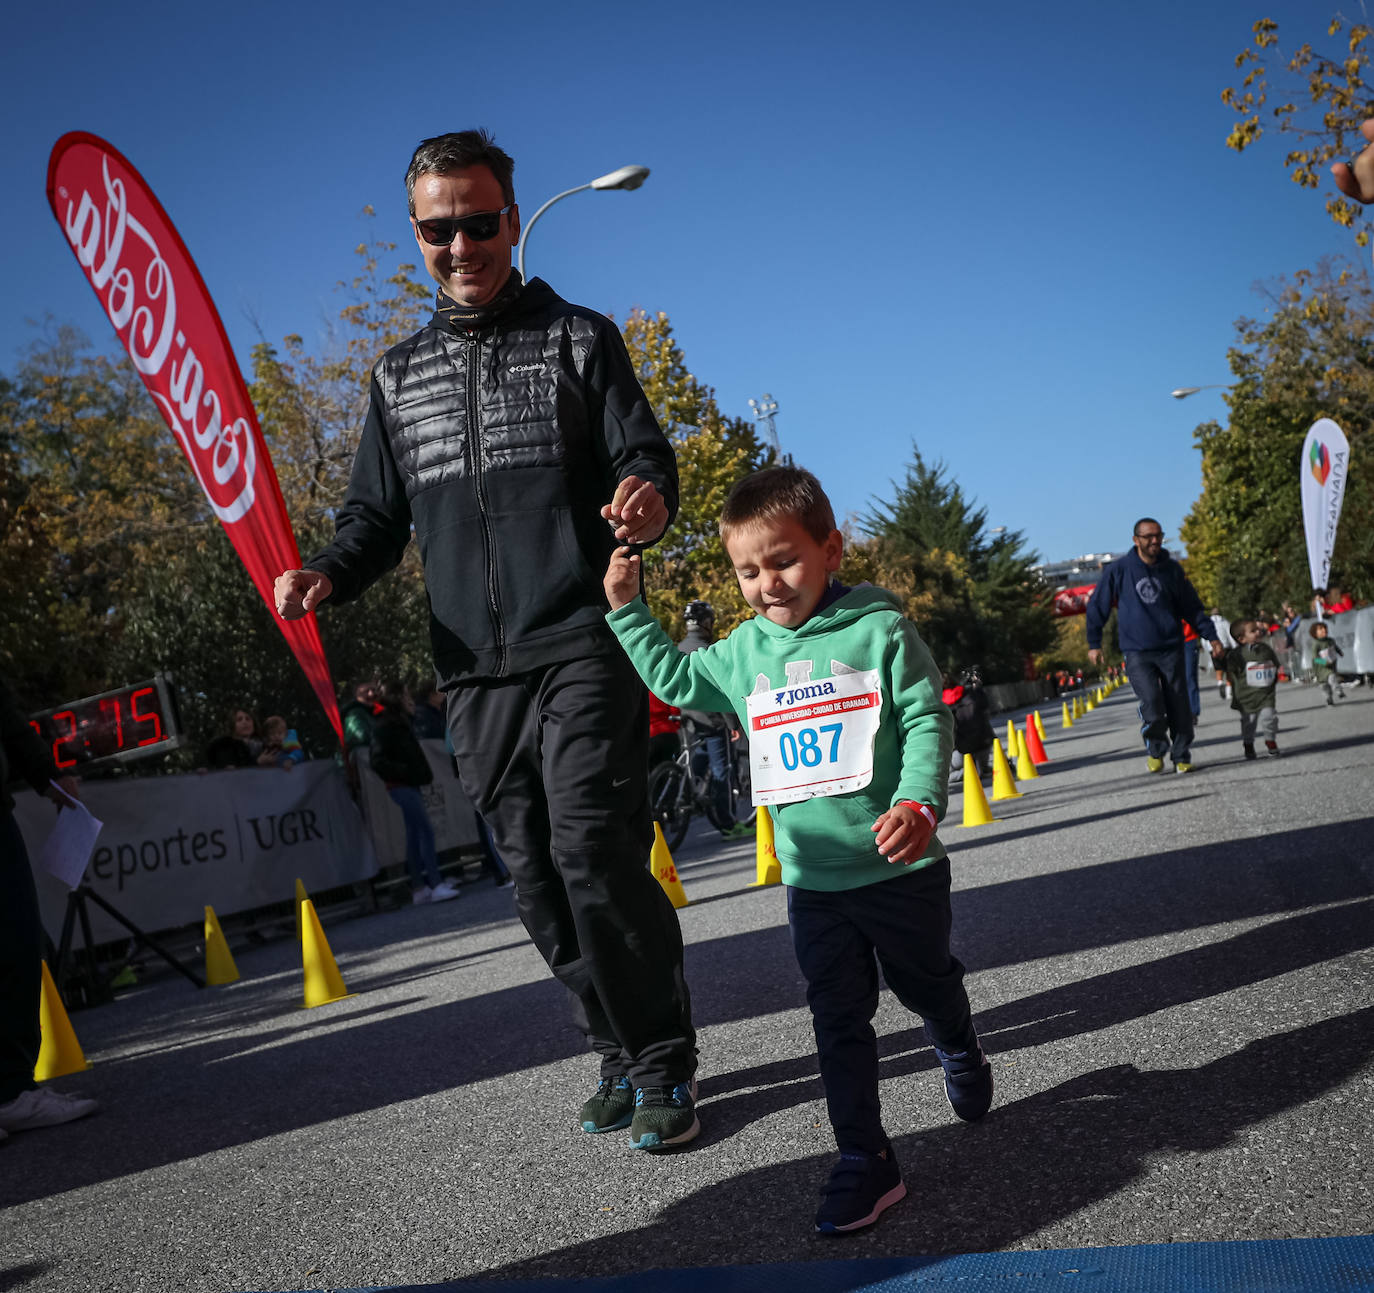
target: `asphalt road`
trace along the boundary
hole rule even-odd
[[[698,828],[676,857],[691,905],[681,913],[701,1044],[701,1140],[683,1152],[656,1157],[630,1151],[624,1133],[590,1138],[573,1121],[595,1073],[561,997],[513,916],[510,891],[474,883],[457,902],[335,922],[327,931],[352,998],[305,1011],[294,941],[234,947],[242,981],[202,992],[166,972],[73,1021],[93,1069],[57,1085],[97,1094],[105,1108],[86,1122],[13,1136],[0,1147],[0,1290],[300,1290],[492,1277],[579,1276],[677,1267],[1156,1242],[1353,1235],[1374,1232],[1374,1179],[1368,1157],[1374,1117],[1374,695],[1365,687],[1331,710],[1313,687],[1280,689],[1282,759],[1243,762],[1234,714],[1207,691],[1192,776],[1146,775],[1129,688],[1066,733],[1046,708],[1050,769],[1018,800],[995,803],[998,823],[965,831],[956,794],[943,832],[955,863],[955,942],[999,1089],[992,1114],[972,1127],[954,1121],[917,1023],[886,993],[879,1011],[884,1112],[911,1194],[870,1233],[837,1241],[814,1236],[811,1214],[833,1153],[781,888],[755,889],[752,845],[723,846]]]

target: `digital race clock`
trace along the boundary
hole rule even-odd
[[[129,685],[32,715],[29,722],[50,752],[60,773],[101,763],[136,759],[173,750],[184,744],[169,677],[160,674],[150,680]]]

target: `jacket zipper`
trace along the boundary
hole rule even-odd
[[[506,671],[506,644],[497,591],[493,534],[488,511],[482,459],[480,414],[477,395],[482,359],[482,342],[476,334],[468,333],[469,358],[466,374],[466,390],[470,463],[482,526],[488,605],[498,652],[497,673],[502,676]]]

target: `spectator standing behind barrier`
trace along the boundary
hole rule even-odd
[[[1244,755],[1247,760],[1257,758],[1254,742],[1257,731],[1264,738],[1267,754],[1277,758],[1280,752],[1276,739],[1278,731],[1276,700],[1279,659],[1265,639],[1264,627],[1256,620],[1236,620],[1229,628],[1237,646],[1229,650],[1223,658],[1232,686],[1232,708],[1239,711]]]
[[[1102,663],[1101,635],[1113,605],[1117,608],[1119,641],[1125,658],[1126,671],[1139,702],[1147,753],[1147,768],[1152,773],[1163,771],[1165,754],[1172,758],[1176,773],[1192,772],[1191,747],[1194,729],[1184,674],[1182,622],[1186,619],[1211,645],[1214,660],[1223,653],[1214,623],[1208,617],[1197,594],[1180,567],[1162,546],[1163,532],[1157,520],[1145,516],[1133,528],[1133,549],[1106,566],[1086,608],[1086,635],[1092,664]]]
[[[459,888],[439,875],[434,832],[419,788],[432,782],[433,772],[412,730],[412,704],[404,684],[392,681],[384,686],[380,705],[374,717],[370,746],[371,769],[384,783],[391,798],[403,814],[406,839],[406,863],[412,884],[412,902],[416,905],[450,900],[459,896]]]
[[[13,812],[13,801],[6,788],[12,771],[62,809],[65,796],[77,798],[77,779],[59,774],[49,751],[29,725],[6,681],[0,678],[0,1141],[10,1133],[65,1123],[94,1112],[100,1105],[92,1098],[59,1092],[50,1086],[38,1087],[33,1077],[41,1046],[40,1003],[44,938],[35,885],[25,844]]]
[[[206,764],[211,770],[257,766],[258,757],[263,747],[256,717],[251,710],[241,706],[231,710],[227,721],[228,731],[211,742],[206,751]]]
[[[276,582],[277,607],[283,618],[299,618],[327,599],[350,601],[400,561],[414,526],[430,600],[435,661],[464,790],[491,827],[516,884],[520,917],[551,970],[573,995],[575,1020],[600,1058],[601,1082],[577,1115],[583,1130],[598,1132],[629,1124],[632,1144],[651,1150],[694,1131],[695,1044],[676,913],[646,864],[653,837],[647,793],[647,692],[610,637],[598,575],[616,544],[658,541],[676,511],[678,483],[673,449],[656,422],[613,322],[563,300],[538,278],[525,285],[510,263],[521,232],[510,158],[481,130],[423,140],[407,168],[406,184],[415,241],[440,292],[431,322],[382,356],[373,369],[370,407],[332,545]]]
[[[258,766],[279,768],[289,770],[297,764],[304,761],[305,755],[295,729],[289,728],[285,719],[279,715],[273,715],[264,720],[263,727],[264,745],[257,759]]]

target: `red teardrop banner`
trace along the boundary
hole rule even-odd
[[[210,504],[300,664],[341,741],[342,731],[333,685],[313,614],[289,623],[276,615],[272,584],[279,572],[300,567],[299,554],[281,492],[248,392],[217,311],[192,258],[160,204],[134,167],[106,141],[85,132],[70,132],[58,140],[51,154],[47,178],[47,198],[64,234],[143,381],[174,434]]]

